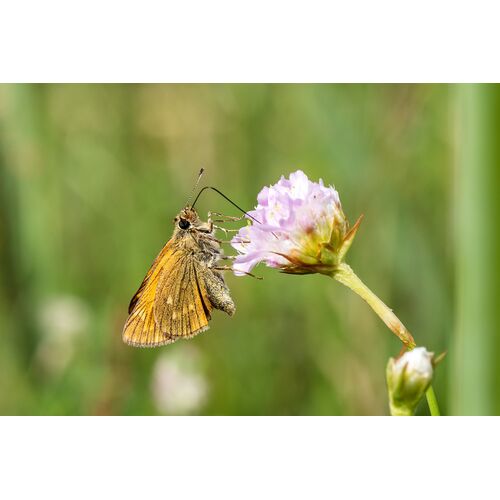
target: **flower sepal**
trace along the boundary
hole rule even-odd
[[[356,235],[364,216],[362,213],[355,223],[345,236],[342,242],[338,251],[338,263],[342,262],[350,247]]]

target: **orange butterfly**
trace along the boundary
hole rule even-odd
[[[213,308],[221,310],[232,316],[235,311],[235,305],[222,275],[219,271],[230,268],[217,267],[217,263],[222,257],[220,242],[214,236],[215,229],[212,221],[205,222],[201,221],[195,209],[188,205],[174,219],[174,233],[155,260],[129,305],[129,316],[125,325],[122,336],[125,343],[139,347],[153,347],[171,343],[183,338],[190,338],[208,329],[208,323]]]

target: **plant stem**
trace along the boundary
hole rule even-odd
[[[383,302],[362,282],[349,265],[345,263],[340,263],[333,275],[336,280],[348,287],[356,293],[367,302],[388,327],[407,347],[410,350],[417,346],[411,334],[399,319],[387,305]]]
[[[415,349],[416,344],[411,334],[399,319],[387,305],[382,301],[365,285],[348,264],[342,263],[337,266],[336,271],[331,275],[338,281],[351,289],[367,302],[376,313],[388,327],[403,343],[409,350]],[[426,397],[431,416],[440,416],[439,406],[432,386],[430,386],[426,393]]]
[[[432,386],[431,386],[427,389],[426,393],[426,397],[429,408],[432,417],[433,416],[441,416],[440,411],[437,400],[434,390]]]

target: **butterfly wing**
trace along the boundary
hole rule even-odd
[[[161,331],[168,334],[174,341],[180,338],[190,338],[207,329],[211,311],[213,307],[210,301],[203,275],[202,265],[188,253],[179,259],[174,272],[165,269],[159,281],[157,288],[154,312],[156,321]]]
[[[171,239],[163,248],[156,258],[138,290],[131,300],[129,307],[129,316],[123,330],[122,337],[124,342],[135,346],[144,347],[160,345],[169,343],[169,339],[165,337],[155,322],[153,312],[156,289],[160,276],[165,266],[175,258],[175,251]]]
[[[129,314],[131,314],[143,294],[151,291],[151,283],[156,280],[161,272],[169,257],[171,257],[174,249],[173,250],[172,240],[169,240],[164,246],[161,251],[155,259],[142,283],[130,302],[128,310]]]
[[[204,285],[197,280],[197,264],[190,254],[174,246],[170,240],[158,255],[138,290],[132,299],[129,308],[129,316],[123,331],[123,341],[129,344],[140,347],[152,347],[171,343],[180,338],[188,338],[208,328],[208,321],[210,317],[211,305]]]

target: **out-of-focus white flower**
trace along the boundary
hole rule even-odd
[[[386,373],[389,395],[391,415],[413,415],[420,400],[421,400],[431,383],[433,375],[434,359],[434,353],[428,352],[425,347],[418,347],[410,351],[406,352],[398,359],[390,358],[387,367]]]
[[[90,318],[90,312],[85,302],[78,297],[70,295],[63,295],[49,299],[41,305],[38,315],[38,320],[41,336],[36,355],[38,361],[49,373],[58,373],[64,370],[74,354],[75,343],[78,337],[82,335],[88,327]]]
[[[88,307],[79,297],[68,295],[67,295],[52,298],[43,303],[39,312],[39,322],[44,336],[63,338],[78,336],[88,327],[89,315]]]
[[[152,392],[155,405],[160,413],[181,415],[197,413],[206,402],[208,394],[208,384],[200,369],[200,357],[197,351],[191,346],[183,346],[181,348],[161,354],[155,363],[152,381]]]
[[[325,187],[321,178],[318,183],[310,181],[301,170],[291,174],[288,179],[282,177],[275,185],[263,188],[257,198],[258,204],[255,210],[249,212],[251,224],[242,228],[230,243],[239,253],[233,264],[233,271],[238,275],[249,272],[258,262],[264,262],[270,267],[278,268],[284,272],[298,274],[318,273],[331,274],[342,260],[354,237],[358,223],[351,230],[342,209],[338,193],[333,187]]]

